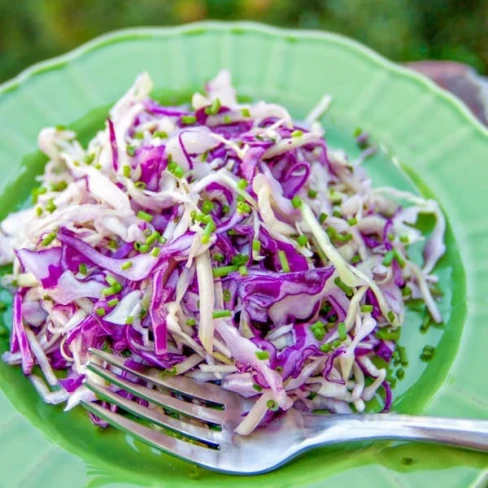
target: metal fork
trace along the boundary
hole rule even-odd
[[[232,474],[255,474],[273,470],[305,451],[315,447],[353,441],[388,440],[410,440],[432,442],[488,452],[488,421],[385,414],[345,415],[322,415],[302,413],[295,409],[289,410],[266,427],[258,429],[249,436],[245,437],[235,434],[234,430],[254,403],[213,384],[197,382],[187,377],[162,376],[160,372],[148,368],[137,370],[125,366],[125,359],[99,350],[91,349],[92,359],[87,368],[98,377],[86,379],[85,385],[98,397],[145,421],[145,425],[91,402],[82,402],[86,409],[115,427],[156,448],[206,468]],[[158,387],[157,391],[122,378],[108,367],[121,370]],[[152,409],[123,397],[111,390],[108,385],[113,385],[149,402]],[[101,378],[105,381],[95,381]]]

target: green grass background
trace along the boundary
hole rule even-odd
[[[410,61],[424,59],[447,59],[467,63],[482,73],[488,73],[488,1],[484,0],[12,0],[0,0],[0,82],[8,79],[34,62],[62,53],[102,33],[123,27],[171,25],[205,19],[237,20],[242,19],[260,21],[279,26],[329,30],[351,36],[396,61]]]

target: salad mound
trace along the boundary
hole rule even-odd
[[[222,70],[188,106],[166,107],[149,97],[153,84],[148,74],[142,73],[124,96],[111,109],[105,126],[84,149],[73,131],[60,127],[42,129],[38,146],[50,158],[33,194],[33,206],[8,216],[0,225],[0,264],[13,263],[13,272],[2,280],[14,293],[10,350],[2,356],[9,365],[20,365],[46,403],[66,403],[66,411],[83,401],[99,401],[82,383],[92,373],[86,369],[90,347],[106,350],[123,357],[134,368],[149,366],[171,375],[184,375],[200,382],[212,382],[257,402],[235,431],[244,436],[291,406],[307,411],[322,409],[335,413],[363,412],[368,401],[381,395],[385,412],[393,401],[386,367],[392,358],[406,355],[397,345],[404,318],[405,300],[422,298],[434,322],[442,320],[431,290],[438,279],[431,273],[444,251],[445,222],[437,202],[391,188],[374,188],[361,162],[372,150],[367,148],[358,160],[352,162],[343,151],[329,148],[318,120],[331,100],[326,96],[303,122],[295,122],[283,106],[264,102],[239,104],[228,72]],[[427,240],[414,225],[420,213],[433,214],[436,226]],[[422,265],[408,258],[408,246],[425,240]],[[366,133],[356,134],[360,145],[368,143]]]

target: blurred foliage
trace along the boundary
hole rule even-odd
[[[16,0],[0,0],[0,81],[7,79],[34,62],[62,53],[104,32],[125,27],[148,25],[171,25],[210,18],[227,20],[248,19],[282,26],[330,30],[348,35],[366,44],[388,57],[398,61],[409,61],[423,59],[449,59],[467,63],[484,73],[488,73],[488,0],[482,0]]]

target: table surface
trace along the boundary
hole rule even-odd
[[[420,62],[407,63],[406,66],[430,78],[440,86],[454,94],[465,103],[482,123],[488,126],[488,78],[480,76],[475,70],[466,65],[460,63],[449,61],[418,61]]]

